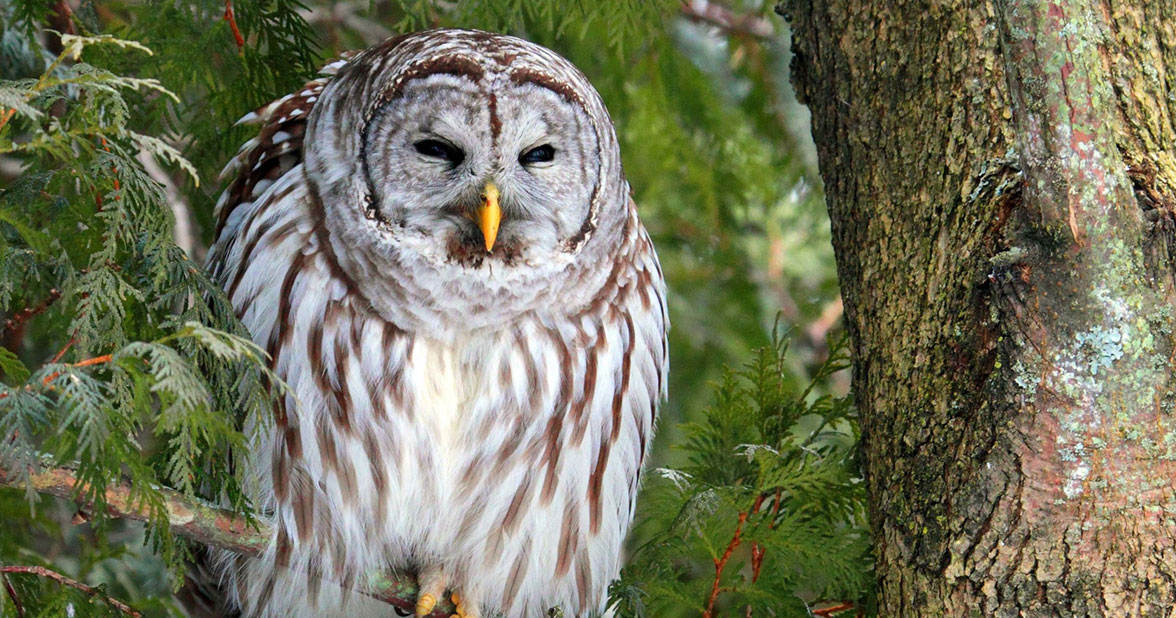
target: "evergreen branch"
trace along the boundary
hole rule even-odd
[[[103,594],[97,589],[67,577],[61,574],[41,566],[0,566],[0,573],[7,574],[30,574],[50,579],[83,592],[92,597],[100,597],[107,603],[123,613],[136,618],[141,618],[141,613],[122,602]],[[9,595],[13,597],[14,603],[19,603],[16,599],[14,592],[9,585]],[[7,577],[5,577],[6,586],[8,585]],[[23,616],[23,610],[19,613]]]
[[[218,508],[170,489],[160,488],[171,533],[211,548],[226,550],[249,557],[260,557],[269,545],[271,535],[269,525],[259,521],[248,523],[229,510]],[[417,591],[416,577],[386,573],[376,573],[369,576],[369,586],[362,592],[367,596],[408,611],[415,611]],[[64,468],[50,468],[28,475],[27,482],[36,492],[70,500],[85,492],[84,482],[79,481],[74,471]],[[124,483],[107,487],[104,493],[107,514],[113,517],[148,522],[151,516],[146,506],[133,501],[130,487]],[[0,487],[22,488],[26,485],[15,475],[0,467]],[[455,613],[455,608],[447,599],[439,601],[429,618],[445,618]]]

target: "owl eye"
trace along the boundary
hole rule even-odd
[[[428,157],[441,159],[448,162],[454,166],[459,165],[464,159],[464,154],[461,150],[450,144],[439,140],[428,139],[415,142],[414,147],[417,152]]]
[[[549,162],[554,159],[555,149],[549,144],[543,144],[522,153],[519,157],[520,164],[526,165]]]

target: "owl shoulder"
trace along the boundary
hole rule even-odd
[[[233,179],[218,201],[216,209],[216,238],[220,238],[227,221],[240,206],[251,204],[263,196],[267,190],[303,162],[303,143],[309,116],[327,84],[356,53],[348,52],[321,69],[318,77],[309,81],[300,89],[260,107],[241,118],[236,124],[259,125],[259,133],[244,143],[220,174],[220,180]]]

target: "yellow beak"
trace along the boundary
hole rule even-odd
[[[495,242],[500,224],[502,215],[499,203],[499,190],[493,182],[487,182],[482,193],[483,201],[477,212],[477,222],[483,234],[487,252],[491,251]]]

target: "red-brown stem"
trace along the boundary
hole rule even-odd
[[[140,613],[124,603],[101,594],[96,589],[76,581],[54,571],[38,566],[0,566],[0,573],[25,574],[35,575],[53,580],[59,583],[79,590],[91,596],[101,597],[109,604],[124,613],[135,618],[141,618]]]
[[[62,349],[58,351],[50,362],[52,364],[59,362],[70,348],[76,341],[76,337],[71,337],[70,339]]]
[[[108,354],[92,358],[83,360],[76,363],[72,366],[79,367],[83,367],[106,363],[112,361],[112,356]]]
[[[95,196],[95,200],[97,209],[100,213],[103,209],[104,202],[101,193],[96,191]],[[117,193],[120,188],[120,183],[116,176],[113,180],[113,188],[115,192],[115,197],[113,198],[117,201],[121,198]],[[103,136],[98,136],[103,150],[109,153],[110,149],[108,142]],[[111,169],[113,173],[117,174],[117,167],[112,165]]]
[[[765,551],[757,542],[753,542],[751,550],[752,568],[752,583],[756,582],[760,575],[762,563]],[[769,523],[769,528],[775,528],[775,516],[778,512],[781,501],[781,490],[777,489],[775,494],[771,512],[772,517]],[[755,504],[753,512],[758,512],[763,500],[762,494]]]
[[[720,584],[723,571],[734,550],[740,545],[743,527],[748,517],[748,512],[744,511],[739,513],[738,523],[732,538],[721,557],[714,560],[715,570],[715,574],[707,608],[703,615],[703,618],[713,618],[714,607],[721,589]]]
[[[34,307],[27,307],[13,315],[12,317],[5,321],[4,328],[2,332],[6,334],[15,327],[47,310],[50,306],[60,298],[61,292],[57,288],[53,288],[45,299]]]
[[[0,113],[0,129],[2,129],[15,113],[15,108],[10,108],[1,112]]]
[[[819,616],[826,618],[838,613],[853,609],[855,608],[854,604],[846,602],[837,605],[812,611],[813,616]]]
[[[112,361],[112,356],[109,354],[83,360],[71,365],[73,367],[86,367],[106,363]],[[49,386],[52,381],[61,375],[61,372],[54,372],[42,380],[43,386]]]
[[[743,511],[739,513],[737,526],[731,540],[720,558],[714,559],[715,573],[707,608],[702,618],[713,618],[715,605],[721,589],[721,577],[724,569],[735,549],[741,544],[743,529],[750,513],[758,512],[765,497],[761,494],[756,499],[750,511]]]
[[[232,5],[232,0],[225,0],[225,11],[222,18],[229,23],[236,44],[240,53],[243,49],[245,41],[236,22],[234,11]]]
[[[112,360],[112,355],[108,354],[96,357],[87,359],[69,365],[73,367],[85,367],[107,363]],[[61,375],[61,372],[54,372],[42,379],[42,385],[48,387],[52,381]],[[9,393],[0,393],[0,399],[7,397]],[[64,353],[64,348],[59,355]]]
[[[752,576],[751,581],[753,583],[757,582],[760,575],[763,560],[766,550],[757,542],[753,542],[751,548]],[[773,501],[771,512],[771,517],[769,521],[769,528],[773,530],[776,524],[775,517],[779,510],[781,502],[781,490],[777,487]],[[754,504],[753,511],[758,513],[764,499],[764,495],[761,495]],[[751,618],[752,614],[752,610],[749,604],[746,609],[746,618]]]
[[[761,567],[765,551],[757,542],[753,542],[751,549],[752,579],[751,579],[752,583],[755,583],[760,575]]]

